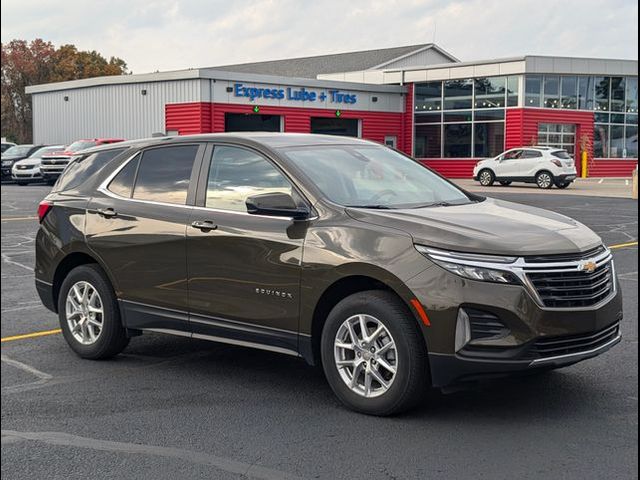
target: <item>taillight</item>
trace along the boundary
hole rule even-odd
[[[562,162],[559,160],[554,159],[550,161],[552,162],[552,163],[558,167],[562,167]]]
[[[45,200],[38,205],[38,206],[37,212],[39,221],[41,224],[47,214],[51,209],[53,207],[53,203],[49,201]]]

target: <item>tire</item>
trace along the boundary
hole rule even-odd
[[[322,364],[327,380],[338,399],[350,409],[369,415],[387,416],[403,412],[417,405],[424,397],[431,384],[428,363],[427,350],[416,319],[407,308],[394,294],[385,291],[371,290],[350,295],[338,303],[329,314],[322,332],[321,343]],[[348,343],[352,332],[361,340],[360,316],[366,320],[367,331],[370,335],[382,326],[385,330],[374,340],[359,349],[339,348],[340,344]],[[386,388],[367,372],[374,372],[388,384]],[[356,385],[353,389],[347,384],[357,369]],[[353,366],[338,368],[337,361],[353,362]],[[365,391],[367,374],[371,380],[368,397]],[[397,370],[393,374],[383,366],[383,362]],[[349,322],[353,322],[351,331],[345,325]],[[382,354],[373,353],[377,348]],[[394,347],[388,348],[392,340]],[[345,360],[343,354],[351,357]]]
[[[556,184],[557,188],[561,189],[565,189],[571,185],[571,182],[563,182],[565,183],[560,183]]]
[[[18,186],[24,186],[28,185],[28,182],[16,182]]]
[[[551,189],[555,182],[554,179],[553,174],[547,171],[539,171],[535,177],[535,181],[538,187],[542,189]]]
[[[100,267],[94,264],[88,264],[76,267],[68,274],[61,286],[58,301],[59,320],[63,335],[71,348],[78,356],[88,359],[103,359],[115,356],[125,348],[129,341],[121,321],[119,309],[114,291],[108,279]],[[68,311],[72,310],[73,302],[67,302],[70,295],[74,296],[75,304],[79,306],[83,305],[84,315],[68,315]],[[77,294],[82,298],[85,292],[90,294],[91,290],[85,290],[86,284],[97,293],[97,298],[92,296],[92,303],[83,303]],[[93,313],[93,317],[88,313],[89,307],[102,309],[102,314]],[[75,334],[72,329],[72,323],[79,327]],[[73,286],[77,287],[75,296],[71,291]],[[101,323],[99,330],[95,323]],[[79,337],[83,337],[87,342],[83,342]],[[93,324],[89,318],[93,318]]]
[[[512,181],[500,181],[499,183],[503,186],[508,186],[512,184]]]
[[[493,185],[495,181],[495,177],[494,173],[490,170],[488,169],[484,169],[479,172],[478,177],[479,181],[482,186],[491,186]]]

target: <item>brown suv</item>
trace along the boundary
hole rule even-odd
[[[126,346],[131,336],[153,331],[265,349],[300,356],[312,364],[321,364],[338,399],[357,411],[386,416],[418,403],[428,387],[452,386],[490,376],[560,367],[600,354],[619,341],[622,304],[611,253],[591,230],[570,218],[548,211],[469,194],[395,150],[357,139],[310,135],[253,133],[205,135],[128,142],[94,148],[74,158],[38,211],[41,224],[37,237],[36,286],[43,303],[57,314],[68,345],[81,357],[96,359],[115,355]]]

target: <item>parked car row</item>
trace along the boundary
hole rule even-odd
[[[513,182],[536,183],[539,188],[548,189],[554,186],[563,189],[568,187],[577,177],[577,172],[574,160],[566,150],[545,146],[531,146],[511,149],[495,157],[481,160],[476,165],[473,172],[473,178],[483,186],[492,186],[496,181],[506,187]]]
[[[39,145],[27,144],[19,145],[3,143],[3,147],[8,144],[7,149],[2,152],[2,180],[12,180],[19,185],[27,185],[28,183],[44,181],[51,184],[60,176],[71,159],[76,153],[91,147],[120,142],[124,139],[110,138],[80,139],[68,145]]]

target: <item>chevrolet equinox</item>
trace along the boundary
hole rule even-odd
[[[312,365],[321,365],[336,396],[348,407],[368,414],[389,415],[418,404],[428,387],[451,388],[486,377],[563,367],[597,355],[619,342],[622,302],[612,255],[593,231],[572,219],[556,213],[468,193],[399,152],[371,142],[341,137],[298,134],[247,133],[158,138],[96,147],[74,157],[38,210],[40,224],[36,245],[36,287],[43,304],[58,314],[64,338],[80,358],[99,359],[117,355],[133,336],[146,332],[160,332],[301,356]]]

